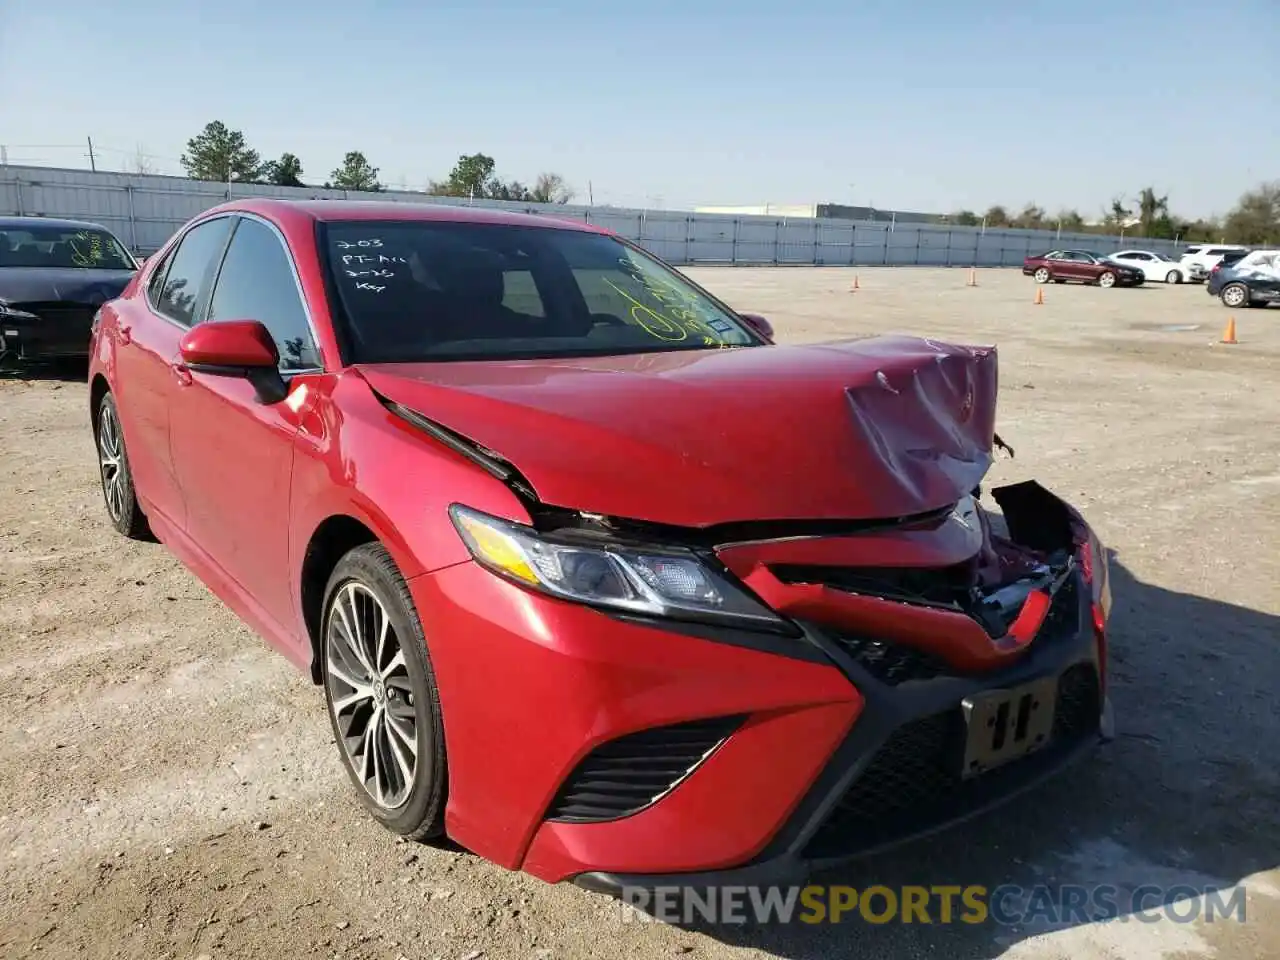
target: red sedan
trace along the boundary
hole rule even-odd
[[[1023,275],[1033,276],[1038,283],[1064,283],[1068,281],[1095,284],[1108,288],[1116,286],[1136,286],[1145,283],[1145,275],[1142,270],[1090,252],[1073,250],[1058,250],[1024,258]]]
[[[782,878],[934,830],[1018,793],[1086,752],[1109,732],[1105,628],[1110,605],[1106,553],[1079,513],[1033,481],[990,491],[1004,518],[993,527],[979,488],[993,458],[997,352],[896,336],[809,346],[775,345],[765,320],[738,313],[635,245],[588,225],[467,208],[251,199],[212,208],[181,229],[94,321],[90,409],[107,512],[122,535],[159,538],[233,610],[323,689],[340,757],[367,811],[397,835],[451,839],[506,867],[613,892],[623,884]]]

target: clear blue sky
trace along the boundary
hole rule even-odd
[[[561,171],[584,199],[591,180],[597,202],[656,205],[840,202],[939,211],[1036,202],[1053,212],[1066,205],[1095,216],[1114,194],[1155,184],[1179,214],[1224,213],[1244,189],[1280,176],[1280,0],[1166,0],[961,3],[950,0],[703,0],[412,2],[408,0],[94,0],[0,0],[0,138],[13,161],[85,166],[84,138],[92,135],[103,165],[122,169],[140,147],[159,171],[176,173],[187,139],[213,118],[242,130],[266,159],[288,150],[301,156],[305,179],[322,183],[348,149],[363,150],[387,182],[417,188],[446,174],[460,153],[482,151],[496,158],[499,175],[529,182],[542,170]]]

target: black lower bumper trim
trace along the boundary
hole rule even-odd
[[[853,681],[865,698],[864,710],[782,828],[756,857],[741,864],[708,872],[641,875],[594,870],[574,877],[575,884],[614,896],[627,887],[646,889],[801,882],[813,872],[865,857],[948,828],[1008,802],[1081,759],[1112,735],[1111,709],[1102,692],[1103,665],[1099,661],[1089,608],[1089,591],[1076,582],[1074,615],[1065,616],[1054,636],[1040,636],[1017,662],[993,675],[940,677],[892,685],[879,680],[821,630],[808,631],[811,640]],[[892,782],[886,789],[884,771],[894,764],[920,763],[901,747],[902,732],[920,729],[955,714],[965,698],[993,689],[1007,689],[1051,677],[1059,679],[1059,696],[1068,708],[1047,744],[1036,752],[970,780],[959,781],[938,770],[939,755],[930,756],[932,788],[948,788],[940,802],[911,786],[911,803],[895,806]],[[920,749],[932,749],[927,737]]]
[[[651,874],[631,874],[597,871],[576,875],[572,882],[584,889],[625,900],[627,890],[650,891],[661,889],[705,889],[710,887],[743,886],[800,885],[806,883],[813,874],[863,859],[946,830],[1004,805],[1088,757],[1101,742],[1102,737],[1091,737],[1045,756],[1047,762],[1038,764],[1031,770],[1020,770],[1017,782],[1006,782],[1003,792],[989,794],[983,803],[971,805],[944,820],[936,821],[910,834],[903,834],[883,843],[862,847],[855,852],[829,857],[806,857],[795,854],[785,854],[771,860],[754,862],[745,866],[697,873]]]

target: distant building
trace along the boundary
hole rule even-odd
[[[718,214],[741,216],[766,216],[796,218],[814,218],[893,223],[934,223],[943,221],[945,215],[829,203],[809,204],[777,204],[768,203],[757,205],[727,206],[695,206],[695,213]]]
[[[735,215],[733,216],[761,216],[811,218],[819,216],[819,205],[771,204],[766,203],[761,205],[729,206],[695,206],[695,213]]]

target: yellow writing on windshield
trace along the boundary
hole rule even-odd
[[[678,341],[687,339],[688,331],[676,323],[664,317],[628,294],[607,277],[603,281],[631,304],[630,314],[633,320],[654,337],[668,341]]]
[[[620,264],[628,277],[639,285],[645,293],[660,305],[662,313],[643,304],[606,278],[605,282],[631,304],[631,318],[654,337],[669,341],[685,340],[691,334],[700,338],[705,345],[728,345],[724,336],[701,318],[698,312],[696,300],[668,283],[645,275],[626,259],[621,259]]]
[[[76,266],[85,267],[91,267],[101,263],[104,257],[102,239],[100,235],[82,231],[73,235],[68,242],[72,252],[72,261]]]

